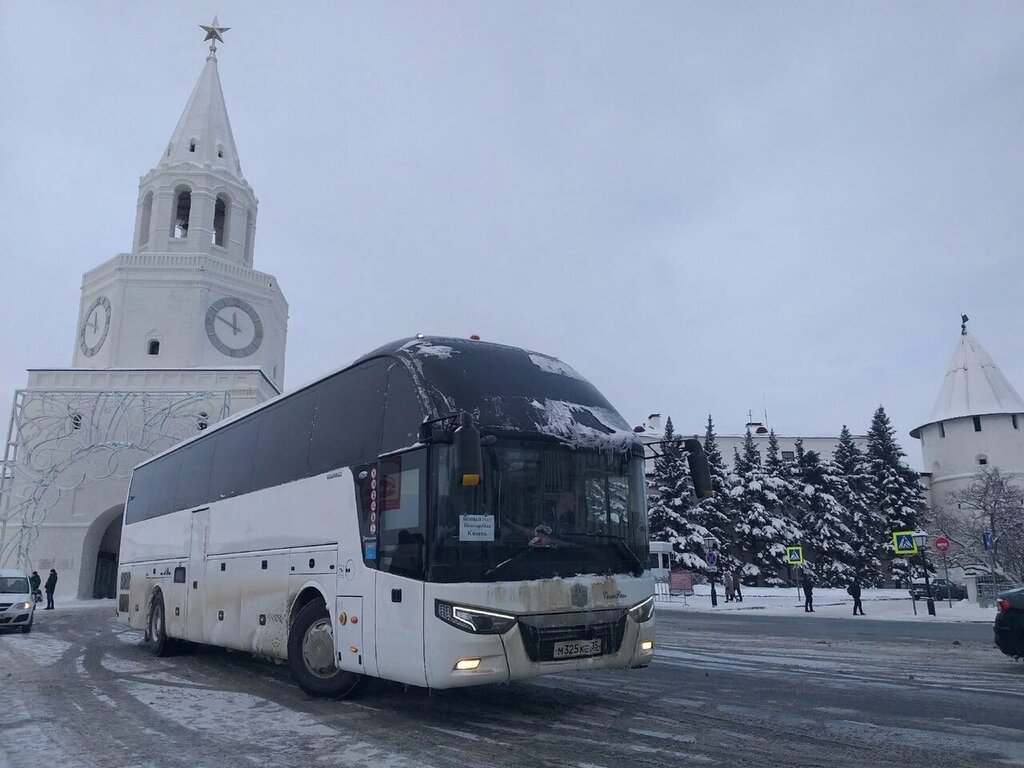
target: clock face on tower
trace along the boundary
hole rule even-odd
[[[205,326],[208,337],[213,346],[227,356],[239,358],[246,357],[254,353],[261,345],[263,338],[263,327],[261,319],[253,307],[240,298],[227,297],[215,301],[206,312]]]
[[[79,338],[80,348],[84,356],[92,357],[100,350],[108,334],[111,318],[111,305],[106,297],[100,296],[94,300],[85,314],[80,329]]]

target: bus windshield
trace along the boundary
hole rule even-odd
[[[484,469],[481,484],[475,487],[460,486],[455,475],[452,446],[434,445],[431,536],[428,579],[439,582],[503,581],[575,576],[579,574],[641,574],[648,555],[643,458],[616,449],[574,449],[561,444],[536,441],[504,440],[483,449]]]

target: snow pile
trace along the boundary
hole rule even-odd
[[[861,596],[866,617],[854,617],[852,613],[853,599],[842,589],[815,588],[813,592],[814,613],[804,613],[804,593],[795,588],[742,587],[743,602],[725,602],[724,587],[716,583],[718,606],[713,608],[710,601],[711,588],[709,584],[695,585],[694,594],[685,600],[681,597],[666,598],[662,593],[657,596],[657,609],[683,612],[742,613],[772,616],[805,616],[810,622],[819,618],[846,618],[857,621],[872,619],[899,621],[962,622],[992,623],[995,616],[995,608],[981,608],[975,603],[965,600],[949,602],[945,600],[935,600],[936,616],[927,615],[927,603],[923,600],[916,601],[916,616],[908,591],[897,589],[864,589]]]

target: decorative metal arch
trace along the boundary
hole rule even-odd
[[[101,391],[97,392],[16,390],[3,458],[0,462],[0,566],[14,564],[28,569],[32,547],[49,512],[69,493],[90,483],[116,479],[127,481],[134,466],[230,414],[230,393],[226,391],[170,392]]]

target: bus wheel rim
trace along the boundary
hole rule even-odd
[[[305,667],[312,674],[321,678],[329,678],[338,672],[334,660],[334,644],[331,620],[327,618],[322,618],[313,623],[305,632],[302,644],[302,656]]]
[[[162,607],[159,603],[154,606],[153,615],[153,639],[156,640],[162,635],[163,627]]]

